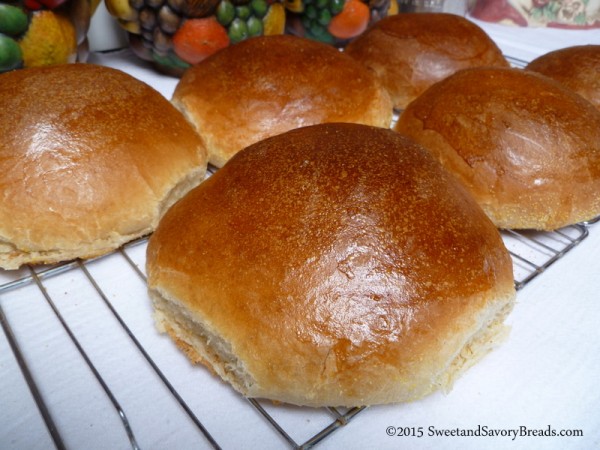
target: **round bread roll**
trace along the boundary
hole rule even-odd
[[[530,62],[526,67],[527,70],[531,70],[542,74],[552,78],[585,98],[593,104],[600,110],[600,45],[584,45],[564,48],[547,53]]]
[[[204,178],[207,163],[206,150],[199,136],[179,111],[163,96],[142,82],[120,71],[90,64],[69,64],[14,71],[0,75],[0,136],[0,231],[0,268],[13,269],[27,263],[51,263],[78,258],[88,258],[106,253],[133,239],[153,231],[158,222],[161,212]]]
[[[347,54],[376,72],[379,76],[390,95],[396,109],[403,109],[431,85],[462,69],[483,66],[508,67],[508,63],[495,43],[480,27],[461,16],[447,13],[409,13],[389,16],[378,22],[346,47]]]
[[[504,334],[503,320],[512,307],[515,294],[511,259],[497,230],[467,192],[424,149],[391,130],[356,124],[328,124],[304,127],[262,141],[241,151],[211,178],[183,198],[169,210],[150,239],[147,251],[148,284],[159,328],[168,332],[191,360],[205,364],[245,396],[266,398],[297,405],[357,406],[414,400],[438,389],[447,389],[461,372],[485,354]]]
[[[287,35],[274,35],[253,38],[226,48],[186,71],[176,86],[172,100],[196,127],[206,143],[209,153],[209,162],[219,168],[242,148],[270,136],[303,126],[327,122],[350,122],[385,127],[390,127],[393,111],[391,100],[374,74],[332,46],[306,39]]]
[[[600,113],[586,100],[547,77],[520,69],[476,68],[459,72],[433,86],[409,105],[399,118],[395,130],[414,139],[432,152],[470,191],[495,224],[501,228],[551,230],[593,218],[600,213]]]

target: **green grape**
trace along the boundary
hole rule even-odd
[[[331,12],[330,11],[326,9],[322,9],[319,13],[317,20],[318,23],[324,26],[327,26],[330,22],[332,18]]]
[[[236,17],[237,17],[243,20],[246,20],[251,16],[252,12],[249,6],[243,5],[244,6],[239,6],[235,8],[236,10]]]
[[[307,30],[307,37],[314,40],[329,44],[334,44],[335,40],[332,35],[328,32],[326,28],[318,24],[313,24],[312,27]]]
[[[254,15],[257,17],[262,19],[267,13],[269,8],[269,5],[266,0],[252,0],[250,4],[251,9],[254,11]]]
[[[243,41],[249,37],[248,27],[245,21],[239,18],[235,18],[229,27],[228,34],[230,39],[233,44]]]
[[[220,24],[224,26],[228,26],[232,22],[236,15],[236,11],[235,7],[231,2],[227,0],[222,0],[216,10],[216,16],[217,20]]]
[[[305,10],[304,14],[309,18],[312,20],[313,19],[317,18],[318,12],[317,8],[313,5],[308,5]]]
[[[253,16],[248,19],[247,24],[249,36],[259,36],[263,34],[263,23],[261,19]]]
[[[340,13],[343,9],[346,0],[329,0],[329,9],[333,15],[336,15]]]
[[[17,36],[23,33],[27,30],[29,22],[27,13],[18,7],[6,4],[0,4],[0,33],[12,36]]]
[[[22,66],[22,54],[20,46],[15,40],[8,36],[0,34],[0,73],[18,68]]]

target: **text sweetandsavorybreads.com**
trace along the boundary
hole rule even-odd
[[[483,425],[478,425],[473,427],[457,428],[447,428],[432,426],[420,426],[416,427],[398,426],[387,426],[385,430],[386,434],[391,437],[410,437],[414,438],[435,437],[458,437],[507,438],[513,440],[520,438],[551,437],[584,437],[583,429],[559,429],[549,425],[541,428],[529,427],[524,425],[514,428],[500,428]]]

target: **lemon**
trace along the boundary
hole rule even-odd
[[[76,59],[77,41],[75,28],[68,18],[49,10],[36,11],[32,16],[31,22],[26,34],[19,42],[23,56],[24,66],[29,67],[59,64],[72,62]]]

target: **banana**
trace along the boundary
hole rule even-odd
[[[290,11],[296,13],[300,13],[304,11],[304,1],[302,0],[284,0],[285,8]]]
[[[263,31],[264,35],[268,35],[283,34],[285,29],[285,10],[284,6],[280,3],[274,3],[270,5],[268,12],[264,18],[264,29]]]
[[[105,4],[108,11],[111,15],[126,22],[135,20],[137,17],[137,13],[130,5],[128,0],[105,0]]]

